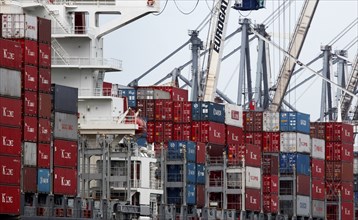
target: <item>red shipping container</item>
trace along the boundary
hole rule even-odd
[[[20,43],[22,50],[22,55],[24,64],[28,64],[36,66],[38,65],[38,42],[36,41],[25,39],[17,39],[19,40],[15,40]]]
[[[155,100],[145,100],[139,99],[141,100],[137,100],[137,110],[140,110],[140,112],[139,116],[142,117],[146,118],[149,121],[154,120],[155,114]]]
[[[326,158],[327,160],[338,161],[346,161],[348,162],[353,161],[353,144],[351,143],[331,142],[326,142],[326,151],[325,149]]]
[[[323,179],[325,178],[325,162],[324,160],[312,158],[311,161],[311,166],[312,178],[316,178]]]
[[[35,167],[25,167],[22,169],[23,173],[23,191],[26,192],[30,192],[34,193],[37,192],[37,168]]]
[[[15,99],[0,97],[0,112],[1,110],[0,117],[0,124],[5,126],[20,127],[21,127],[22,103],[21,99]]]
[[[215,158],[216,161],[219,157],[221,161],[222,159],[223,161],[223,152],[226,151],[226,145],[222,145],[209,143],[207,145],[206,151],[206,155],[210,157],[211,158]]]
[[[263,176],[263,192],[266,193],[274,193],[278,194],[279,192],[279,187],[278,189],[279,181],[278,175],[267,175],[267,174]]]
[[[155,128],[155,124],[154,121],[150,121],[148,122],[147,123],[147,142],[149,143],[153,143],[154,141]]]
[[[21,161],[21,157],[16,157],[0,156],[0,165],[1,169],[0,176],[0,184],[13,185],[20,185],[20,181]]]
[[[33,142],[37,142],[38,126],[38,122],[37,117],[35,117],[25,116],[24,118],[23,135],[23,139],[26,141]]]
[[[164,151],[168,149],[168,144],[166,143],[154,143],[154,149],[156,157],[161,157],[161,151],[163,146],[164,153],[166,152]]]
[[[242,198],[236,194],[227,194],[227,209],[232,210],[241,210],[242,207],[241,202]]]
[[[42,43],[45,43],[50,44],[51,42],[51,20],[46,19],[38,17],[38,41]]]
[[[341,218],[342,220],[346,220],[347,218],[347,220],[354,219],[354,203],[352,202],[342,202],[341,205]]]
[[[12,128],[4,127],[0,126],[0,135],[1,139],[0,144],[0,154],[5,155],[9,155],[20,156],[21,154],[21,137],[22,131],[21,133],[21,128]]]
[[[313,138],[321,139],[325,140],[326,136],[325,135],[325,123],[319,122],[312,122],[314,123],[310,123],[310,137]]]
[[[173,126],[173,140],[190,140],[191,138],[191,124],[189,123],[182,124],[174,123]]]
[[[353,180],[353,163],[346,162],[342,162],[338,161],[337,162],[333,161],[326,161],[326,180],[329,181],[345,181],[352,182]]]
[[[248,132],[262,131],[263,129],[263,112],[257,112],[252,111],[248,112],[244,112],[243,114],[244,118],[244,130]]]
[[[247,132],[249,133],[245,133],[245,143],[247,144],[251,144],[259,146],[262,146],[263,134],[262,132]]]
[[[257,167],[261,167],[261,147],[259,146],[247,144],[245,148],[245,165],[248,166]]]
[[[280,132],[263,132],[263,143],[262,141],[263,152],[269,152],[278,153],[280,150]]]
[[[173,101],[169,100],[157,99],[159,100],[155,100],[155,120],[162,121],[171,121],[173,118]]]
[[[24,102],[23,107],[24,107],[23,112],[25,115],[29,115],[36,116],[37,114],[37,108],[38,104],[37,99],[38,97],[36,92],[26,91],[23,94],[23,98]]]
[[[22,64],[22,51],[20,43],[19,43],[15,41],[2,39],[0,37],[0,66],[3,67],[10,69],[21,70]]]
[[[201,142],[201,129],[200,122],[196,121],[193,121],[191,124],[191,140],[195,142]]]
[[[39,93],[38,108],[38,113],[39,117],[46,118],[50,118],[51,116],[52,105],[51,101],[52,97],[51,94]]]
[[[342,201],[352,201],[354,200],[353,183],[351,182],[341,182],[341,195]]]
[[[38,65],[41,67],[47,68],[51,68],[51,46],[52,45],[48,44],[39,43],[39,52],[38,57],[39,55],[39,61]]]
[[[49,93],[51,92],[51,69],[39,68],[39,76],[38,80],[39,84],[38,89],[40,92]]]
[[[245,204],[246,210],[253,211],[259,211],[261,210],[260,205],[261,207],[261,190],[259,189],[254,189],[246,188],[245,191]]]
[[[164,122],[156,121],[155,124],[155,132],[154,141],[157,142],[169,142],[167,141],[174,139],[172,138],[173,130],[173,123],[171,122]]]
[[[191,122],[192,113],[192,109],[191,102],[187,101],[174,101],[173,104],[173,121],[179,123],[187,123]]]
[[[73,141],[55,140],[54,141],[54,166],[64,167],[77,168],[77,161],[78,149],[77,142]]]
[[[205,206],[205,185],[196,185],[196,206],[199,208],[201,208]]]
[[[240,145],[244,144],[244,139],[243,128],[227,125],[226,126],[226,140],[227,144],[235,144]]]
[[[297,185],[297,194],[300,195],[309,196],[310,194],[310,190],[311,186],[310,181],[310,176],[301,175],[297,175],[297,182],[296,187]]]
[[[198,142],[195,144],[197,145],[196,158],[196,163],[203,164],[205,164],[206,158],[206,145],[204,143]]]
[[[39,126],[38,135],[38,141],[42,143],[47,143],[51,141],[51,121],[48,119],[39,118],[39,123],[38,121]]]
[[[263,155],[262,158],[262,164],[263,174],[279,175],[278,174],[278,168],[279,170],[278,163],[278,156],[276,155]]]
[[[323,179],[317,179],[313,178],[312,181],[312,199],[315,200],[324,200],[325,198],[325,183]]]
[[[22,71],[22,81],[24,90],[35,91],[39,90],[38,89],[38,68],[34,66],[26,65],[25,65],[23,70]]]
[[[43,144],[39,143],[38,146],[37,164],[38,167],[43,168],[50,168],[50,144]]]
[[[70,195],[73,196],[77,194],[77,170],[73,169],[60,168],[56,167],[54,169],[53,184],[53,188],[54,194],[66,195]]]
[[[18,186],[8,186],[0,185],[0,192],[1,196],[0,205],[0,214],[19,215],[20,213],[20,187]]]
[[[353,131],[353,127],[352,125],[338,122],[328,122],[330,123],[326,123],[326,127],[325,131],[326,135],[326,139],[324,140],[328,141],[348,143],[354,143]]]
[[[228,164],[231,165],[236,165],[240,163],[245,155],[244,156],[245,150],[245,146],[241,145],[229,144],[231,145],[227,145],[227,152]]]
[[[107,82],[103,82],[102,89],[103,96],[111,96],[112,94],[112,83]]]
[[[200,142],[207,142],[217,144],[225,144],[226,139],[225,130],[225,124],[215,123],[217,122],[211,122],[203,121],[198,123],[200,123],[200,133],[201,139],[200,137]]]
[[[278,213],[278,204],[279,200],[278,199],[278,195],[276,194],[267,194],[263,195],[263,208],[265,213]]]

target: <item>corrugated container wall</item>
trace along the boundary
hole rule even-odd
[[[244,112],[244,130],[245,132],[249,132],[262,131],[263,129],[263,112]]]
[[[52,85],[53,95],[53,107],[55,112],[59,112],[71,114],[77,114],[78,112],[78,89],[76,88],[54,84]]]
[[[23,81],[22,85],[24,90],[33,91],[37,91],[38,89],[39,80],[38,73],[38,68],[34,66],[27,65],[26,64],[22,70],[22,81]]]
[[[20,99],[15,99],[0,97],[0,112],[1,110],[0,117],[0,125],[15,127],[20,127],[21,125],[22,105],[22,103]]]
[[[260,168],[252,167],[247,166],[246,169],[246,187],[250,188],[259,189],[261,188],[261,175]]]
[[[20,180],[21,162],[21,158],[19,157],[14,157],[0,156],[0,165],[1,169],[0,176],[0,185],[2,184],[9,185],[20,185]]]
[[[21,189],[25,192],[37,193],[37,171],[36,167],[25,167],[22,169],[23,175],[22,173],[23,179],[23,185],[22,183],[23,189]],[[33,181],[28,181],[31,180]]]
[[[51,179],[50,170],[48,169],[38,169],[37,182],[37,187],[38,185],[37,191],[41,193],[48,193],[50,192],[51,184]]]
[[[28,142],[24,142],[23,147],[23,159],[24,165],[28,166],[32,166],[36,167],[37,165],[37,144],[35,143]]]
[[[4,127],[0,126],[0,136],[2,140],[1,142],[0,140],[0,154],[5,155],[9,155],[20,156],[21,154],[21,137],[22,135],[21,128],[14,128]]]
[[[38,121],[37,117],[24,116],[23,135],[23,140],[26,141],[33,142],[37,142],[38,128]]]
[[[296,169],[297,174],[309,175],[310,167],[310,157],[307,155],[302,154],[298,153],[280,153],[280,173],[282,174],[286,174],[293,173],[293,166],[295,166],[295,171]]]
[[[0,37],[0,52],[1,50],[0,57],[0,66],[3,67],[10,69],[20,70],[21,69],[22,61],[22,51],[20,43],[13,41],[2,39]]]
[[[45,68],[51,68],[51,46],[48,44],[39,43],[39,66]]]
[[[311,154],[313,158],[321,159],[325,159],[325,141],[322,139],[312,138],[312,149]]]
[[[228,103],[226,104],[225,105],[225,124],[228,125],[229,125],[242,128],[243,126],[243,112],[242,107],[234,104],[230,104]]]
[[[78,128],[77,115],[66,114],[64,113],[55,112],[54,124],[53,129],[55,139],[56,138],[71,140],[77,140],[78,136],[77,132]]]
[[[46,93],[50,93],[51,91],[51,71],[50,69],[42,68],[40,66],[39,71],[39,88],[38,86],[39,91]]]
[[[177,123],[189,123],[191,122],[192,114],[192,106],[191,102],[187,101],[174,101],[173,104],[173,121]]]
[[[1,36],[4,38],[16,39],[17,38],[25,38],[30,39],[37,40],[38,34],[38,24],[37,17],[26,14],[1,14]]]
[[[210,121],[220,123],[224,123],[225,121],[225,106],[220,104],[209,102],[192,102],[192,120],[197,121]]]
[[[284,132],[300,132],[308,134],[310,133],[310,115],[297,112],[281,112],[280,115],[280,130]]]
[[[50,168],[50,156],[51,144],[45,144],[39,143],[38,145],[37,162],[37,166],[43,168]]]
[[[264,113],[263,111],[263,131],[270,132],[278,132],[280,127],[280,114],[277,112],[269,112],[265,111]]]
[[[280,141],[281,143],[280,148],[281,152],[296,152],[307,153],[311,153],[311,142],[310,137],[308,134],[304,134],[292,132],[282,132],[281,134]]]
[[[0,95],[3,96],[7,96],[19,98],[21,97],[21,72],[19,71],[6,69],[4,68],[0,68]]]
[[[18,186],[6,186],[0,185],[0,194],[2,195],[2,199],[0,201],[0,213],[2,214],[19,215],[20,213],[20,187]]]
[[[182,160],[184,159],[183,155],[184,149],[185,146],[186,157],[186,161],[192,162],[196,162],[196,143],[191,141],[169,141],[168,146],[168,157],[167,155],[168,160]]]
[[[72,195],[72,196],[76,195],[77,191],[77,170],[71,169],[61,168],[55,167],[54,169],[53,184],[53,188],[54,194],[67,195]]]
[[[20,39],[16,41],[21,44],[22,52],[22,56],[23,62],[24,64],[28,64],[36,66],[38,65],[38,42],[36,41],[25,39]]]
[[[312,200],[312,217],[317,217],[324,218],[325,216],[325,205],[324,201],[314,200]]]
[[[44,43],[50,44],[51,42],[51,20],[47,19],[44,19],[39,17],[37,18],[38,26],[38,41]]]
[[[77,164],[78,156],[77,158],[78,151],[77,142],[75,141],[53,140],[54,153],[53,151],[54,156],[53,160],[54,166],[65,167],[73,168],[77,168]]]
[[[120,88],[119,91],[120,96],[125,97],[127,97],[128,105],[128,107],[135,108],[136,106],[137,93],[135,89],[133,88],[129,89],[128,87],[128,89]]]
[[[171,99],[170,93],[164,91],[148,88],[138,88],[137,91],[137,99],[143,100],[142,99],[146,100],[163,99],[167,99],[167,100]]]

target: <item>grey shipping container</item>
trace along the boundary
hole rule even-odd
[[[312,200],[312,216],[315,217],[319,217],[324,218],[325,214],[325,203],[324,201],[316,200]]]
[[[149,88],[139,88],[137,91],[137,99],[171,99],[170,93],[168,92],[163,91]]]
[[[24,165],[29,166],[36,166],[37,164],[37,145],[36,143],[28,142],[24,142],[23,149]]]
[[[3,68],[0,68],[0,95],[2,96],[21,97],[21,72],[19,71],[11,70]]]
[[[78,120],[77,115],[55,112],[54,125],[54,138],[64,139],[69,140],[77,140],[78,136]]]
[[[72,114],[77,114],[78,112],[78,89],[76,88],[54,84],[52,85],[53,99],[53,103],[54,111],[56,112],[60,112]]]

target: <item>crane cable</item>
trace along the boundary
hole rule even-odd
[[[158,13],[151,13],[155,16],[158,16],[162,14],[166,8],[169,0],[166,0],[165,4],[162,10]]]
[[[185,15],[189,15],[193,13],[197,7],[199,2],[199,0],[197,0],[196,4],[192,10],[188,12],[185,12],[181,9],[179,7],[177,3],[177,0],[174,0],[174,3],[179,12],[180,12]]]
[[[326,45],[332,45],[334,44],[339,40],[348,32],[358,23],[358,18],[357,18],[354,20],[346,27],[334,38]]]

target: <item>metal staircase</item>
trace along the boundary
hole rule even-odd
[[[64,64],[69,65],[69,55],[59,43],[55,38],[52,38],[51,45],[52,49],[54,50],[57,55],[58,53],[58,55],[64,63]]]

